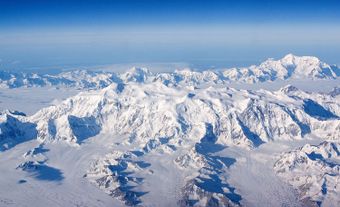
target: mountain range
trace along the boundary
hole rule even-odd
[[[313,79],[335,79],[340,76],[340,69],[334,65],[329,65],[312,56],[304,56],[300,57],[289,54],[279,60],[269,59],[258,65],[253,65],[249,67],[224,69],[222,70],[213,70],[195,71],[188,69],[178,70],[168,73],[152,73],[146,68],[139,68],[135,67],[124,73],[104,72],[96,71],[78,70],[65,72],[55,75],[28,73],[21,72],[15,73],[4,71],[0,71],[0,87],[5,88],[32,87],[55,86],[61,86],[93,89],[104,88],[112,83],[145,82],[160,82],[166,85],[190,85],[227,83],[234,82],[255,83],[279,80]]]
[[[63,73],[56,76],[1,73],[3,87],[38,87],[46,85],[76,87],[87,89],[63,101],[42,109],[30,116],[18,111],[3,110],[0,114],[0,185],[10,187],[0,188],[0,206],[210,206],[339,206],[340,150],[340,99],[338,87],[329,93],[306,92],[292,85],[288,85],[277,90],[244,90],[228,87],[225,81],[256,82],[306,78],[320,79],[334,79],[338,77],[338,69],[321,62],[316,58],[288,55],[279,61],[268,60],[258,66],[220,71],[210,71],[196,72],[189,70],[176,71],[172,73],[152,73],[146,69],[135,68],[122,74],[79,71]]]
[[[38,172],[44,176],[48,176],[48,172],[53,170],[65,172],[79,169],[79,175],[109,195],[120,200],[126,205],[150,206],[155,202],[166,205],[191,206],[241,206],[243,197],[236,185],[228,181],[228,173],[241,158],[237,158],[225,155],[229,148],[237,151],[249,153],[265,145],[282,141],[293,143],[317,137],[332,143],[338,143],[340,135],[340,107],[339,96],[315,93],[306,93],[292,86],[288,86],[276,91],[261,90],[257,91],[241,90],[225,87],[205,87],[199,88],[191,86],[169,87],[159,82],[145,83],[113,84],[103,89],[84,92],[67,99],[58,105],[47,107],[28,117],[21,113],[5,111],[1,114],[0,139],[3,153],[10,151],[18,145],[33,140],[37,142],[36,146],[28,150],[18,162],[16,169],[27,173],[25,181]],[[300,205],[321,204],[325,199],[329,205],[339,203],[336,190],[339,174],[339,149],[337,144],[333,144],[326,149],[333,150],[329,156],[326,152],[319,156],[320,152],[309,150],[308,146],[282,155],[271,169],[285,182],[289,183],[298,191],[297,198]],[[57,158],[49,154],[58,145],[66,145],[76,154],[80,166],[75,167],[73,161],[62,160],[63,164],[52,164]],[[316,183],[305,177],[306,169],[313,169],[319,173],[319,166],[330,175],[316,174],[315,181],[320,186],[306,187]],[[81,153],[88,147],[96,158],[87,158]],[[165,190],[174,197],[162,197]],[[296,174],[294,168],[301,169],[301,174]],[[328,180],[319,184],[319,179]],[[154,198],[162,198],[159,202]],[[303,153],[307,150],[310,155]],[[69,179],[76,179],[70,175]],[[323,189],[329,189],[326,193]]]

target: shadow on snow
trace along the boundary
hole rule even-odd
[[[205,169],[209,172],[208,176],[198,176],[195,180],[195,185],[196,185],[205,191],[213,193],[217,193],[222,194],[230,200],[235,203],[240,204],[241,196],[235,193],[235,189],[227,183],[224,183],[219,176],[222,172],[224,166],[228,168],[236,162],[235,158],[224,157],[213,154],[227,148],[217,143],[216,145],[217,137],[214,133],[212,124],[208,123],[206,125],[206,133],[204,137],[195,146],[196,151],[200,154],[205,157],[208,162],[210,169]],[[226,192],[222,189],[227,188],[230,192]]]

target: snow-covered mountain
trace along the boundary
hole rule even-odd
[[[340,95],[340,87],[336,87],[330,92],[329,93],[330,95],[335,97],[336,96]]]
[[[4,155],[0,160],[6,160],[6,153],[13,153],[19,144],[34,139],[38,141],[38,145],[27,149],[23,157],[16,161],[15,169],[30,182],[39,185],[36,180],[43,178],[46,171],[56,174],[52,180],[64,180],[77,187],[87,181],[107,195],[121,200],[124,205],[153,206],[156,202],[163,206],[236,206],[245,205],[244,200],[251,203],[241,188],[237,188],[238,183],[230,181],[228,176],[232,171],[234,165],[242,160],[249,153],[271,143],[281,142],[298,143],[316,137],[335,143],[339,143],[340,131],[340,97],[334,94],[308,93],[290,85],[275,91],[260,90],[256,91],[235,89],[216,85],[200,87],[195,87],[190,84],[173,87],[163,81],[146,81],[150,72],[144,69],[134,69],[120,77],[124,82],[113,83],[104,89],[82,92],[56,105],[42,109],[32,116],[26,117],[19,113],[5,112],[1,115],[1,128],[0,139]],[[288,182],[298,190],[297,197],[305,204],[306,192],[311,201],[320,202],[339,202],[335,183],[339,178],[338,169],[331,166],[334,180],[328,179],[329,175],[320,174],[322,178],[328,180],[326,184],[332,192],[313,197],[316,187],[308,187],[313,180],[300,180],[297,185],[293,179],[304,176],[296,173],[291,165],[306,173],[306,169],[313,168],[312,174],[315,184],[319,185],[319,167],[328,173],[328,168],[321,168],[329,162],[322,159],[323,165],[314,164],[321,162],[318,156],[308,157],[302,167],[296,164],[300,159],[292,153],[304,156],[307,146],[296,152],[287,152],[273,167],[280,177],[284,178],[282,183]],[[182,72],[185,81],[191,83],[191,79],[205,81],[199,74],[203,74],[213,81],[216,77],[208,72],[200,73],[189,71]],[[239,157],[229,156],[228,151],[235,151]]]
[[[340,183],[339,179],[340,173],[340,147],[339,142],[330,142],[326,141],[318,145],[312,145],[308,144],[296,150],[284,153],[275,164],[274,168],[278,175],[291,184],[299,191],[302,200],[306,200],[309,206],[319,206],[322,204],[325,206],[337,206],[340,204],[339,197],[339,191]]]
[[[245,82],[252,83],[278,80],[297,79],[332,79],[336,78],[340,76],[340,69],[335,66],[331,66],[321,61],[317,57],[307,56],[303,56],[299,57],[292,54],[289,54],[279,60],[269,59],[257,66],[251,66],[247,68],[234,68],[223,72],[224,77],[228,80]]]
[[[25,114],[19,112],[13,111],[15,112],[9,111],[2,111],[4,112],[0,112],[0,151],[3,151],[13,147],[17,144],[20,143],[33,139],[35,139],[37,135],[36,126],[34,123],[30,123],[30,122],[26,120]]]
[[[279,80],[302,79],[334,79],[340,76],[340,69],[336,66],[331,66],[321,61],[317,57],[305,56],[300,57],[289,54],[279,60],[269,59],[257,66],[253,66],[241,68],[234,68],[215,71],[211,70],[201,71],[193,71],[189,69],[177,70],[171,73],[153,73],[145,68],[133,68],[123,73],[103,72],[93,72],[80,70],[65,72],[55,75],[42,75],[31,73],[13,73],[5,71],[0,71],[0,87],[5,88],[30,87],[55,86],[60,86],[95,89],[103,88],[112,83],[147,82],[160,82],[166,85],[187,85],[216,84],[227,83],[235,81],[239,82],[254,83]]]
[[[99,72],[94,72],[82,70],[75,70],[77,71],[64,72],[57,75],[40,74],[19,72],[17,73],[13,73],[6,71],[0,71],[0,87],[3,88],[35,87],[54,86],[60,86],[82,88],[91,88],[89,89],[98,88],[102,88],[107,86],[113,82],[118,82],[119,78],[113,73]]]
[[[156,82],[142,85],[131,83],[127,85],[114,84],[99,91],[81,93],[74,97],[68,99],[61,104],[43,109],[31,117],[32,121],[37,124],[40,140],[66,140],[70,142],[79,143],[88,136],[92,136],[102,132],[129,134],[134,135],[131,139],[135,139],[147,141],[151,138],[164,137],[168,138],[177,137],[197,137],[197,132],[202,137],[202,131],[196,131],[195,126],[201,129],[210,123],[212,132],[220,144],[233,144],[248,148],[256,147],[262,143],[278,139],[301,139],[305,134],[314,133],[325,138],[334,139],[339,138],[340,111],[339,98],[324,94],[305,93],[292,86],[285,87],[278,91],[272,92],[263,90],[257,91],[236,90],[231,88],[218,88],[212,87],[197,89],[192,87],[172,88]]]

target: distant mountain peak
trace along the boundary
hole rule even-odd
[[[298,56],[293,55],[295,54],[290,53],[286,55],[280,60],[294,61],[292,60],[296,59],[294,58]]]
[[[314,56],[297,56],[291,53],[290,53],[286,55],[281,59],[277,61],[279,61],[284,64],[291,65],[307,65],[309,66],[318,65],[322,63],[320,59]]]
[[[334,97],[339,95],[340,93],[340,87],[334,87],[332,91],[328,93],[330,94],[330,95]]]
[[[151,74],[150,70],[148,68],[142,67],[132,67],[132,68],[127,71],[127,72],[132,73],[138,73]]]
[[[299,91],[299,89],[298,88],[294,86],[289,84],[289,85],[286,86],[281,88],[280,91],[285,93],[296,92],[294,91]]]
[[[128,81],[138,82],[140,83],[145,82],[148,77],[149,76],[153,74],[146,68],[134,67],[132,67],[132,68],[123,74],[123,80]]]

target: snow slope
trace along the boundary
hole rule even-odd
[[[4,112],[0,112],[0,151],[3,151],[13,147],[17,144],[23,142],[33,139],[35,139],[37,135],[36,126],[35,124],[30,122],[26,120],[25,114],[19,112],[13,111],[2,111]]]
[[[313,205],[318,206],[322,204],[326,206],[340,206],[339,195],[339,191],[340,183],[339,179],[340,173],[340,151],[339,142],[330,142],[326,141],[316,145],[307,144],[300,148],[283,154],[281,156],[274,166],[276,173],[285,180],[286,180],[298,190],[302,199],[313,201],[308,205]]]

